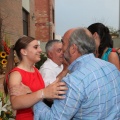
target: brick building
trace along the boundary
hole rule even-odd
[[[11,45],[14,44],[14,43],[18,38],[24,34],[27,35],[34,37],[35,37],[35,20],[33,19],[34,11],[34,0],[0,0],[0,16],[1,20],[0,24],[1,28],[0,34],[0,38],[9,41],[10,46]]]
[[[28,35],[34,37],[39,40],[41,41],[41,46],[44,52],[44,47],[47,41],[54,38],[55,34],[54,13],[54,0],[10,0],[0,0],[0,20],[1,29],[0,34],[0,38],[9,41],[10,46],[11,45],[14,44],[17,39],[21,36],[24,35]]]
[[[41,44],[41,47],[44,52],[44,47],[47,41],[51,39],[54,39],[55,37],[55,20],[54,13],[55,15],[54,11],[55,7],[54,5],[55,5],[54,1],[55,2],[54,0],[35,0],[35,24],[36,28],[35,29],[35,33],[36,39],[40,40]]]

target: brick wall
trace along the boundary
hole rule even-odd
[[[23,31],[22,30],[22,12],[21,8],[22,10],[21,6],[22,4],[21,0],[10,0],[12,1],[6,0],[1,0],[0,2],[0,6],[1,10],[0,11],[1,11],[1,15],[3,19],[3,23],[2,28],[4,35],[3,37],[6,37],[6,39],[10,39],[11,44],[13,44],[18,37],[22,35]]]
[[[53,19],[53,12],[52,12],[54,4],[53,0],[35,0],[35,18],[36,16],[35,27],[36,25],[35,34],[37,39],[43,42],[47,42],[49,39],[53,39],[53,24],[54,26],[53,22],[52,17]]]
[[[30,6],[29,23],[29,35],[33,37],[35,37],[43,42],[47,42],[49,39],[53,39],[53,33],[55,33],[53,18],[54,19],[53,13],[54,9],[54,0],[30,0]],[[3,20],[3,29],[2,33],[4,33],[4,35],[3,37],[10,40],[10,44],[14,44],[17,39],[21,36],[23,35],[23,27],[22,10],[22,0],[0,0],[0,9]]]
[[[23,35],[23,24],[22,9],[22,0],[0,0],[0,7],[1,15],[3,19],[3,23],[2,27],[3,25],[2,30],[3,30],[2,33],[4,33],[3,37],[5,38],[3,39],[8,39],[10,40],[10,44],[14,44],[17,39],[21,36]],[[30,18],[29,21],[29,35],[35,37],[35,24],[33,23],[35,23],[34,19],[33,21],[31,16],[33,15],[34,11],[34,0],[30,0],[30,11],[31,13],[29,17]]]

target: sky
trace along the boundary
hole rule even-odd
[[[63,36],[64,33],[69,29],[75,27],[87,27],[91,24],[96,22],[100,22],[117,30],[119,29],[119,0],[55,0],[55,26],[56,34],[59,35]]]

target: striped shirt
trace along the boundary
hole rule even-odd
[[[54,100],[54,103],[51,108],[47,107],[43,102],[39,102],[35,105],[34,106],[34,116],[35,120],[120,120],[120,73],[116,67],[112,64],[98,58],[95,58],[93,54],[88,54],[82,56],[78,58],[69,66],[70,74],[63,78],[63,81],[65,81],[68,87],[66,98],[62,100]]]

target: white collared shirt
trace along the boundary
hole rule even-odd
[[[63,70],[63,65],[59,66],[50,59],[48,57],[47,59],[44,63],[40,68],[39,70],[42,76],[45,83],[45,86],[47,86],[56,80],[57,75]]]

